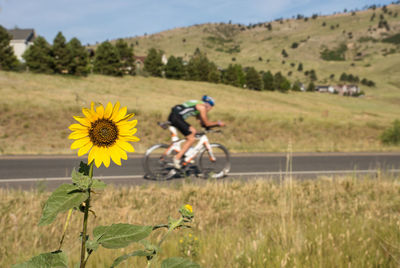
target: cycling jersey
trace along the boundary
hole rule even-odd
[[[188,117],[192,116],[196,116],[200,114],[200,112],[196,109],[196,105],[198,104],[202,104],[205,102],[194,100],[189,100],[191,101],[187,101],[182,104],[174,106],[172,109],[168,119],[174,127],[176,127],[182,134],[186,136],[190,134],[191,134],[190,128],[190,124],[189,124],[185,121]]]
[[[188,117],[192,116],[196,116],[200,114],[200,112],[196,109],[196,105],[198,104],[202,104],[204,103],[203,101],[193,100],[189,100],[180,105],[175,106],[175,112],[177,112],[185,121]]]

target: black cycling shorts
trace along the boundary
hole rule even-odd
[[[189,128],[190,128],[190,124],[187,123],[178,112],[175,108],[172,108],[171,112],[168,118],[168,121],[170,121],[172,125],[173,126],[177,128],[184,136],[187,136],[191,134],[192,133]]]

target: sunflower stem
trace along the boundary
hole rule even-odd
[[[85,257],[86,253],[87,229],[88,218],[89,214],[90,202],[90,197],[91,191],[90,187],[86,190],[88,190],[88,197],[86,201],[85,202],[84,216],[83,223],[82,236],[81,255],[80,264],[80,268],[84,268],[86,264]],[[93,175],[93,167],[94,161],[92,161],[90,165],[89,174],[90,179],[92,179]]]

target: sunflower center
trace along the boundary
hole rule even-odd
[[[110,120],[106,119],[99,119],[94,122],[93,121],[89,131],[89,135],[90,139],[95,146],[102,147],[108,147],[114,144],[118,137],[118,129],[114,122]]]

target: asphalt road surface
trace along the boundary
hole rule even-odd
[[[311,179],[323,176],[340,176],[347,175],[356,176],[364,174],[375,176],[379,173],[384,173],[394,175],[400,174],[400,153],[297,153],[289,157],[285,154],[232,154],[231,159],[231,172],[226,179],[244,179],[263,178],[267,179],[276,178],[283,178],[289,174],[294,178],[303,179]],[[50,190],[61,184],[70,182],[70,176],[73,168],[78,168],[80,161],[87,161],[86,157],[79,158],[75,156],[0,156],[0,187],[28,189],[44,187]],[[123,161],[122,166],[118,166],[112,163],[109,168],[102,167],[95,170],[95,177],[116,185],[134,185],[146,183],[161,183],[143,179],[142,155],[133,155],[128,157],[128,161]],[[292,168],[287,168],[288,158]],[[180,180],[175,178],[171,182]],[[193,180],[202,180],[194,177]]]

